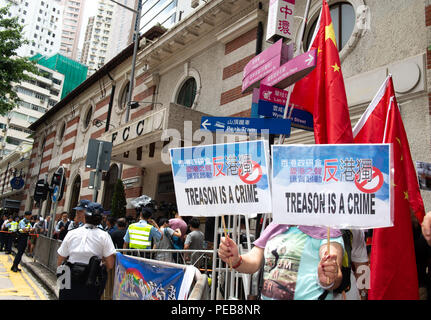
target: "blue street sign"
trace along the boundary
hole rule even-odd
[[[269,130],[268,134],[282,134],[290,137],[291,125],[291,121],[287,119],[252,118],[216,117],[207,117],[203,116],[201,119],[201,128],[205,130],[214,131],[220,130],[226,133],[237,134],[259,133],[263,130]]]
[[[59,190],[59,186],[55,185],[52,196],[52,202],[54,202],[54,204],[57,200]]]
[[[285,106],[281,104],[277,104],[269,101],[263,100],[259,100],[257,111],[258,115],[267,117],[276,118],[283,118]],[[304,110],[294,108],[292,112],[291,119],[292,122],[291,125],[293,127],[299,128],[310,131],[313,131],[313,118],[312,114]]]
[[[24,180],[20,177],[14,177],[10,182],[12,189],[16,189],[17,190],[21,189],[24,185]]]

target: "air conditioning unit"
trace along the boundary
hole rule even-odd
[[[191,0],[191,7],[194,8],[198,7],[199,5],[199,0]]]

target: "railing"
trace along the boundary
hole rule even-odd
[[[194,283],[199,287],[193,287],[190,299],[209,300],[228,299],[233,295],[233,291],[229,287],[230,282],[233,281],[236,271],[229,269],[218,257],[215,250],[184,250],[162,249],[117,249],[117,251],[125,255],[133,256],[143,258],[163,261],[162,257],[170,259],[172,254],[172,258],[169,262],[182,265],[194,265],[206,279],[200,278]],[[40,235],[37,240],[34,252],[34,259],[55,274],[57,266],[57,251],[61,243],[61,241]],[[108,272],[108,277],[104,293],[101,298],[107,300],[112,300],[114,274],[115,270],[113,269]],[[245,283],[250,280],[244,279]]]
[[[34,252],[34,259],[39,263],[47,268],[55,274],[57,267],[57,251],[60,246],[62,241],[54,239],[41,235],[40,234],[36,241]]]

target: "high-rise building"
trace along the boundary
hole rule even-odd
[[[88,67],[74,60],[59,54],[56,54],[50,57],[46,56],[37,55],[31,58],[31,60],[36,61],[39,65],[44,66],[52,70],[59,72],[64,75],[64,83],[61,98],[62,99],[74,89],[84,81],[86,80],[87,76]]]
[[[0,6],[3,7],[7,5],[11,5],[8,15],[11,17],[17,16],[20,24],[24,26],[23,31],[23,35],[25,39],[29,40],[29,43],[20,47],[17,51],[18,56],[31,56],[37,53],[49,55],[58,52],[60,48],[63,10],[63,6],[60,0],[44,0],[40,1],[28,0],[0,0]]]
[[[59,72],[38,64],[37,67],[41,75],[39,76],[34,76],[34,80],[28,81],[23,81],[18,84],[13,84],[20,100],[17,107],[4,116],[0,116],[0,127],[2,131],[0,139],[2,148],[0,155],[2,157],[12,152],[23,142],[30,142],[34,141],[30,137],[32,131],[28,129],[30,125],[41,117],[50,108],[56,104],[61,100],[61,95],[64,83],[64,75]]]
[[[114,3],[108,0],[99,0],[96,15],[93,22],[91,32],[87,26],[86,38],[84,41],[89,43],[88,48],[88,53],[82,57],[81,62],[89,67],[89,74],[91,74],[104,65],[106,60],[107,54],[108,44],[110,40],[114,10]]]
[[[204,4],[203,0],[142,0],[142,7],[140,25],[140,33],[141,35],[151,29],[154,25],[159,24],[165,28],[168,29],[187,16],[200,4]],[[113,32],[109,42],[107,57],[107,61],[111,59],[124,49],[125,47],[133,41],[134,26],[136,17],[133,12],[115,4],[114,9],[114,16],[112,24],[114,32]],[[119,0],[120,3],[130,8],[136,9],[138,5],[138,0]],[[197,4],[192,6],[192,2]]]
[[[94,17],[89,17],[85,33],[84,41],[81,56],[81,60],[80,58],[81,63],[85,63],[87,61],[88,57],[93,28],[94,22],[95,17],[93,16]]]
[[[63,19],[61,35],[61,40],[60,53],[65,56],[75,60],[77,60],[78,52],[78,46],[80,34],[82,26],[83,14],[85,4],[85,0],[61,0],[64,7]]]

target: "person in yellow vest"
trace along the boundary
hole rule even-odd
[[[160,229],[156,222],[151,218],[152,214],[151,210],[147,208],[142,208],[140,212],[140,221],[136,223],[131,224],[127,230],[124,238],[124,242],[123,249],[151,249],[151,240],[159,241],[162,236]]]
[[[10,216],[6,225],[7,231],[8,231],[7,235],[6,246],[6,254],[11,254],[13,240],[14,240],[16,232],[18,229],[18,222],[14,220],[12,216]]]
[[[15,272],[22,271],[18,267],[19,264],[27,246],[28,238],[30,233],[34,230],[31,225],[30,220],[32,215],[32,211],[26,211],[24,214],[24,218],[19,222],[18,227],[18,236],[17,253],[14,260],[13,264],[11,268],[12,271]]]

